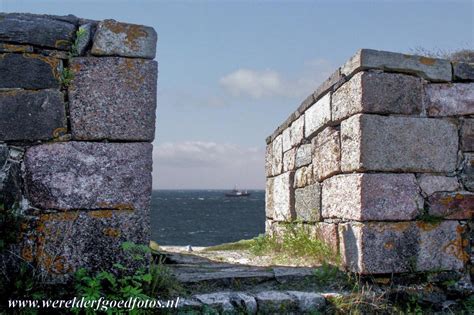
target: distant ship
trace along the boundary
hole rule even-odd
[[[244,190],[239,190],[236,188],[235,188],[230,192],[225,193],[225,196],[228,197],[243,197],[250,196],[250,194],[247,190],[243,191]]]

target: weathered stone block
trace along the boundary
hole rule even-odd
[[[115,262],[133,268],[137,268],[137,262],[132,260],[129,253],[125,253],[121,248],[123,242],[128,241],[140,244],[148,244],[150,235],[148,210],[141,209],[134,211],[111,210],[93,211],[71,211],[56,213],[42,214],[32,219],[28,224],[28,228],[22,236],[23,240],[21,244],[21,255],[24,260],[38,267],[38,271],[44,274],[47,281],[62,282],[72,276],[74,272],[83,267],[92,272],[98,272],[102,270],[110,270]]]
[[[300,167],[300,168],[296,170],[294,177],[294,182],[293,187],[296,188],[301,188],[311,184],[314,182],[312,173],[313,171],[312,165],[307,165],[309,166]]]
[[[474,79],[474,66],[472,63],[456,62],[457,63],[453,63],[453,72],[455,80],[468,80],[473,81]]]
[[[265,209],[266,217],[269,218],[273,218],[274,216],[274,197],[273,193],[274,189],[274,178],[267,178],[266,181],[265,202]]]
[[[104,20],[99,23],[93,40],[93,44],[91,52],[93,55],[104,56],[114,56],[135,57],[153,59],[156,53],[157,34],[153,28],[141,25],[121,23],[113,20]]]
[[[313,222],[321,220],[321,188],[319,182],[305,187],[300,189],[295,189],[295,207],[296,219],[307,222]]]
[[[356,74],[347,82],[334,92],[332,96],[332,119],[336,121],[344,119],[354,114],[359,113],[398,114],[404,114],[408,115],[421,113],[423,108],[423,103],[422,98],[423,92],[423,88],[421,79],[408,75],[391,73],[371,72],[361,72]]]
[[[59,80],[62,63],[60,59],[33,54],[10,54],[0,54],[0,73],[3,73],[0,77],[0,88],[13,88],[36,89],[58,88],[60,84]]]
[[[429,196],[436,192],[448,192],[457,190],[460,186],[457,178],[455,177],[450,177],[438,175],[426,174],[420,174],[417,179],[420,187],[423,193],[427,196]]]
[[[365,171],[369,170],[415,172],[453,172],[456,168],[458,144],[457,126],[449,121],[437,119],[401,117],[389,117],[374,115],[357,114],[342,122],[341,127],[342,150],[341,167],[343,171]]]
[[[14,44],[0,43],[0,52],[5,53],[33,53],[34,50],[32,46],[28,45],[18,45]]]
[[[439,217],[443,217],[447,219],[462,220],[469,220],[474,218],[474,193],[459,191],[461,192],[438,192],[433,195],[428,199],[429,209],[429,214],[435,216]]]
[[[331,93],[327,93],[327,94],[317,101],[316,103],[306,110],[305,115],[305,137],[309,138],[326,124],[331,121]]]
[[[415,177],[413,174],[345,174],[331,177],[323,182],[322,197],[322,214],[323,218],[341,218],[361,221],[390,220],[410,220],[415,218],[423,207],[423,199],[419,193]]]
[[[25,168],[25,184],[28,198],[33,206],[43,209],[55,209],[59,210],[76,209],[148,209],[150,201],[151,187],[152,153],[152,145],[147,143],[102,143],[80,142],[68,142],[34,146],[27,149],[24,162]]]
[[[58,90],[45,90],[35,91],[13,90],[12,91],[0,93],[0,116],[2,119],[0,122],[0,141],[21,140],[31,141],[52,139],[67,131],[64,97],[62,93]]]
[[[474,151],[474,119],[465,119],[463,122],[461,130],[461,146],[463,151]]]
[[[455,221],[447,221],[437,224],[430,224],[420,221],[416,222],[408,222],[390,223],[384,222],[362,223],[351,222],[339,225],[339,233],[342,259],[345,266],[349,271],[365,274],[378,274],[422,271],[459,270],[463,269],[466,253],[463,245],[462,232],[463,228]]]
[[[265,160],[265,171],[266,177],[269,177],[273,175],[272,172],[272,156],[273,146],[271,142],[269,143],[268,143],[266,147]]]
[[[282,134],[283,140],[283,151],[285,152],[293,147],[298,145],[302,140],[304,136],[304,116],[300,116],[299,118],[294,121],[293,122],[288,128],[284,130]]]
[[[311,235],[316,239],[323,241],[331,249],[334,254],[337,254],[339,250],[339,241],[338,228],[338,224],[322,222],[318,222],[310,226],[311,231]]]
[[[298,304],[297,300],[290,295],[286,293],[277,291],[262,291],[255,294],[255,298],[257,302],[258,306],[258,311],[263,314],[282,314],[296,312],[298,309]]]
[[[462,163],[462,168],[460,177],[463,184],[465,188],[469,191],[470,191],[474,192],[474,153],[465,153],[464,155],[464,159]]]
[[[283,172],[292,171],[295,169],[295,168],[296,148],[293,148],[284,153],[283,158]]]
[[[293,179],[293,172],[286,172],[274,178],[273,185],[273,197],[274,217],[273,217],[275,221],[290,221],[295,218],[294,205],[294,192],[292,187]]]
[[[282,173],[283,165],[283,158],[282,139],[282,135],[280,135],[274,139],[272,143],[271,165],[272,169],[272,176],[278,175]]]
[[[325,309],[326,303],[326,299],[322,295],[312,292],[291,291],[287,291],[288,294],[297,300],[299,309],[300,312],[305,313],[314,313],[318,311],[323,312]]]
[[[425,107],[429,116],[437,117],[438,116],[449,116],[470,115],[474,115],[474,83],[453,83],[451,84],[430,84],[425,86]]]
[[[313,154],[313,168],[314,178],[319,181],[321,181],[326,178],[340,172],[341,168],[340,132],[338,129],[331,127],[327,127],[312,140]]]
[[[74,24],[50,16],[19,13],[0,13],[0,41],[34,45],[44,47],[48,47],[65,50],[69,50],[76,29]]]
[[[374,69],[387,70],[393,72],[399,72],[417,75],[428,80],[436,82],[447,82],[452,80],[452,70],[450,62],[446,60],[413,55],[367,49],[360,49],[341,69],[341,74],[348,76],[358,71],[370,69]]]
[[[140,59],[130,59],[110,57],[106,58],[89,58],[73,58],[70,66],[74,73],[74,77],[69,88],[69,96],[71,127],[73,139],[78,140],[99,140],[103,139],[137,141],[150,141],[154,140],[155,125],[157,65],[155,61],[148,61]]]
[[[304,144],[297,148],[296,153],[295,161],[295,165],[297,168],[303,166],[310,164],[312,160],[312,149],[311,144]]]

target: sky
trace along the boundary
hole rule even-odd
[[[0,0],[0,10],[4,12],[25,12],[63,15],[70,14],[89,19],[109,19],[152,26],[158,33],[157,58],[159,65],[157,120],[154,154],[153,189],[229,189],[235,186],[250,189],[263,189],[265,181],[264,168],[265,139],[283,122],[316,87],[360,48],[368,48],[408,53],[419,47],[431,50],[451,51],[461,48],[474,48],[474,1],[125,1],[115,0],[105,1],[63,0],[59,1],[19,0]]]

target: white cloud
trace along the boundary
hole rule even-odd
[[[154,188],[232,188],[236,183],[239,187],[254,188],[263,188],[265,176],[264,171],[264,148],[242,147],[234,144],[197,141],[186,141],[184,142],[171,142],[163,143],[154,147]]]
[[[256,99],[260,99],[266,97],[289,97],[304,98],[308,95],[322,82],[330,75],[333,68],[327,60],[318,58],[304,62],[304,68],[295,79],[283,75],[277,71],[268,69],[263,71],[244,68],[238,69],[220,78],[219,83],[225,90],[233,96],[242,97],[250,97]]]

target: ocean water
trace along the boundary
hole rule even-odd
[[[251,238],[264,233],[265,211],[265,194],[264,190],[250,191],[251,195],[247,197],[232,198],[226,197],[223,190],[157,190],[152,192],[151,217],[152,239],[161,245],[180,245],[207,246]]]

